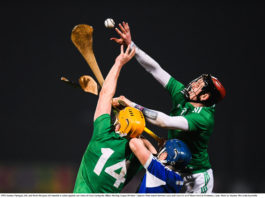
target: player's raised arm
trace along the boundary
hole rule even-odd
[[[118,101],[123,101],[123,103],[127,106],[133,107],[138,109],[142,111],[147,121],[150,122],[150,123],[163,128],[172,129],[178,129],[186,131],[189,129],[188,123],[187,119],[182,116],[172,116],[166,115],[166,114],[159,111],[154,110],[146,108],[131,101],[127,98],[124,96],[119,96],[121,97],[114,98],[113,101],[114,104],[118,104],[117,100]]]
[[[117,28],[115,28],[116,32],[119,34],[120,38],[112,38],[110,39],[120,44],[124,44],[129,45],[132,47],[136,47],[136,52],[135,56],[136,60],[140,63],[147,72],[151,73],[156,80],[164,87],[166,86],[171,76],[171,75],[166,72],[156,61],[139,48],[132,42],[129,24],[124,22],[121,24],[119,24],[120,30]]]
[[[110,114],[111,112],[112,99],[114,95],[116,90],[117,82],[122,66],[126,64],[135,54],[135,49],[134,47],[131,51],[129,46],[124,53],[124,47],[125,46],[121,45],[121,51],[119,55],[115,60],[114,64],[110,70],[103,84],[99,97],[96,109],[94,116],[94,121],[98,117],[103,114]]]

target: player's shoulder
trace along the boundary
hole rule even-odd
[[[177,173],[173,171],[173,170],[166,166],[160,161],[155,157],[153,157],[151,162],[149,166],[150,167],[152,167],[152,169],[161,170],[169,171],[174,173],[177,174]]]
[[[103,114],[99,116],[94,120],[94,125],[99,123],[103,121],[107,121],[111,119],[111,118],[110,114]]]
[[[113,125],[111,123],[111,118],[109,114],[102,114],[94,121],[93,128],[93,132],[92,139],[97,138],[102,138],[104,134],[109,136],[111,134],[110,132],[114,131]]]
[[[212,128],[214,125],[214,111],[215,111],[213,107],[193,107],[193,108],[189,114],[184,117],[188,120],[190,130],[197,130],[198,126],[200,129],[201,127],[206,128]]]
[[[183,84],[179,81],[175,79],[175,78],[171,76],[166,86],[167,90],[168,88],[169,90],[174,88],[174,90],[176,90],[180,91],[185,88],[184,84]]]
[[[95,119],[93,125],[94,125],[94,129],[99,129],[107,127],[107,128],[111,126],[111,116],[108,114],[103,114],[101,115]]]
[[[170,83],[181,86],[182,87],[186,86],[181,82],[175,78],[171,76],[170,81],[169,79],[169,83]]]

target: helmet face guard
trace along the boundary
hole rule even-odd
[[[159,157],[162,153],[167,152],[167,157],[166,159],[161,161],[164,164],[173,166],[174,168],[179,170],[185,168],[190,161],[192,156],[190,151],[186,144],[180,140],[176,139],[170,139],[172,140],[168,140],[165,145],[159,153],[158,155],[158,159]]]
[[[202,74],[202,75],[190,82],[182,91],[182,92],[187,100],[191,102],[201,103],[205,105],[205,106],[209,106],[213,105],[223,99],[226,93],[226,92],[224,88],[218,79],[210,74]],[[203,79],[204,85],[204,86],[201,91],[197,96],[197,98],[196,100],[192,100],[191,101],[189,92],[192,90],[192,83],[196,82],[200,79]],[[202,101],[200,100],[200,96],[207,93],[211,94],[210,95],[209,99]]]
[[[119,131],[123,137],[127,135],[132,138],[137,137],[141,135],[145,127],[145,120],[143,115],[142,112],[135,108],[129,107],[127,107],[125,108],[119,112],[118,117],[117,119],[120,125],[120,127]]]

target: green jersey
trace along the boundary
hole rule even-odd
[[[121,191],[125,183],[127,177],[127,181],[129,176],[128,177],[127,169],[129,162],[132,169],[128,169],[131,171],[130,177],[134,175],[136,169],[139,168],[140,164],[136,157],[132,158],[133,155],[129,147],[128,140],[115,132],[112,124],[111,123],[111,119],[109,114],[103,114],[96,119],[94,123],[94,128],[92,137],[84,154],[81,163],[76,180],[74,191],[74,193],[116,193]]]
[[[195,107],[188,102],[181,91],[184,89],[184,85],[179,82],[175,79],[171,77],[166,87],[170,94],[173,104],[173,108],[170,114],[172,116],[181,116],[185,117],[188,122],[189,129],[188,131],[174,130],[169,130],[168,137],[170,139],[176,138],[181,140],[185,142],[188,146],[192,154],[192,158],[190,164],[189,162],[188,168],[194,173],[202,172],[210,168],[211,168],[208,152],[208,143],[211,135],[213,131],[214,123],[214,117],[215,107]]]

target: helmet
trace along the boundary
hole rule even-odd
[[[118,117],[117,119],[121,126],[119,132],[122,134],[128,134],[128,136],[132,138],[137,137],[142,134],[143,131],[145,127],[145,120],[142,112],[139,110],[135,108],[131,107],[127,107],[125,108],[119,112]]]
[[[167,157],[166,159],[162,161],[162,163],[173,166],[174,167],[177,169],[182,169],[186,167],[186,166],[190,161],[192,156],[190,151],[186,144],[182,141],[177,139],[173,139],[166,141],[165,145],[159,153],[158,156],[159,157],[162,153],[167,152]]]
[[[202,75],[190,82],[186,88],[184,88],[182,92],[188,101],[197,102],[202,103],[207,106],[210,106],[219,102],[224,98],[226,94],[226,90],[218,79],[210,74],[202,74]],[[197,100],[191,100],[189,96],[189,91],[190,91],[192,87],[192,83],[197,81],[202,78],[205,84],[201,91],[197,96]],[[202,95],[208,93],[210,93],[210,95],[209,99],[205,101],[201,101],[200,98],[201,94]]]
[[[214,86],[214,88],[217,93],[216,99],[216,103],[220,101],[224,98],[226,94],[226,90],[225,89],[221,83],[216,77],[212,76],[211,75],[212,82]]]

